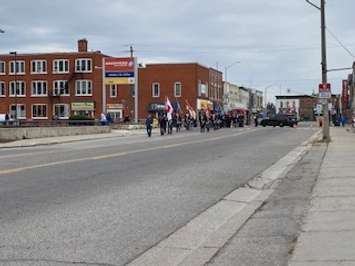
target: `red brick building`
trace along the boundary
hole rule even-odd
[[[78,41],[78,52],[58,53],[20,54],[14,53],[4,55],[0,55],[0,113],[8,113],[13,119],[17,114],[17,118],[21,120],[27,120],[68,119],[70,115],[85,115],[98,118],[103,109],[102,104],[102,64],[104,55],[99,51],[88,52],[88,42],[84,39]]]
[[[139,118],[142,119],[149,113],[157,114],[164,111],[164,104],[167,96],[176,109],[179,104],[183,111],[186,111],[186,100],[194,110],[199,110],[208,108],[212,109],[219,104],[222,108],[223,98],[222,72],[218,71],[214,69],[205,67],[197,63],[177,63],[175,64],[151,64],[139,69]]]
[[[103,85],[103,61],[106,56],[99,51],[88,51],[88,43],[86,39],[78,40],[78,51],[65,53],[11,54],[0,55],[0,114],[8,113],[12,119],[41,122],[54,119],[63,120],[69,119],[73,115],[81,115],[98,119],[102,111],[109,113],[114,120],[128,119],[133,121],[134,115],[134,85]],[[195,111],[208,108],[216,110],[223,107],[223,93],[222,72],[194,63],[182,63],[180,64],[152,64],[138,69],[138,75],[139,119],[145,118],[148,112],[155,113],[163,110],[166,97],[168,97],[176,108],[178,103],[183,111],[186,111],[186,101],[190,104]]]

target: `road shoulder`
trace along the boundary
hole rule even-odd
[[[259,208],[265,206],[265,202],[271,194],[275,194],[275,187],[279,187],[281,181],[292,167],[299,162],[308,151],[313,150],[312,143],[320,136],[318,131],[309,140],[293,150],[268,169],[256,177],[243,187],[238,189],[227,195],[219,202],[196,217],[187,224],[139,256],[128,265],[204,265],[217,255],[229,245],[229,240],[238,232],[254,213]],[[233,249],[229,253],[236,253]],[[259,265],[251,263],[246,265]]]

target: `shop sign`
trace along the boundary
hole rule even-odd
[[[74,111],[94,111],[94,102],[75,102],[71,103],[71,110]]]
[[[152,112],[161,111],[165,111],[165,104],[163,103],[151,103],[150,105],[149,103],[148,110],[149,111],[154,111]]]
[[[123,104],[107,104],[107,109],[123,109]]]
[[[208,108],[212,110],[213,108],[213,103],[211,101],[202,99],[197,99],[197,109],[200,110],[204,110],[208,109]]]

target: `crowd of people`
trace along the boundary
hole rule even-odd
[[[200,127],[200,133],[208,132],[212,129],[217,130],[221,128],[244,127],[246,122],[243,114],[230,113],[226,114],[203,110],[198,113],[197,117],[193,117],[189,112],[183,115],[177,112],[169,113],[165,112],[158,115],[159,118],[153,118],[152,114],[148,114],[145,124],[146,126],[148,137],[151,137],[152,134],[153,124],[157,124],[160,129],[160,135],[162,136],[166,134],[169,135],[173,134],[174,127],[176,132],[180,132],[180,131],[183,126],[186,130],[190,130],[192,128]],[[156,123],[153,121],[157,119]]]

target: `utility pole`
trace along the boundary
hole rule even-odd
[[[328,81],[327,76],[328,69],[327,68],[327,61],[326,40],[326,32],[325,11],[325,0],[320,0],[320,7],[313,3],[309,0],[305,0],[306,2],[317,9],[321,12],[321,52],[322,60],[321,64],[322,80],[322,84],[327,84]],[[331,141],[330,140],[329,121],[328,99],[322,99],[323,111],[323,116],[324,120],[323,127],[323,140],[327,142]],[[330,96],[331,98],[331,93]]]
[[[130,57],[133,58],[134,56],[134,51],[133,46],[130,46]]]
[[[327,61],[326,40],[326,33],[325,12],[325,0],[321,0],[321,5],[320,9],[321,13],[321,39],[322,47],[321,51],[322,57],[322,81],[323,85],[328,83],[327,74]],[[323,115],[324,119],[323,132],[323,140],[327,142],[331,141],[330,140],[329,118],[328,101],[329,100],[324,100],[323,105]]]

